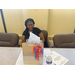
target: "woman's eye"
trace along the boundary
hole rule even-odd
[[[33,26],[33,24],[29,25],[27,26]]]
[[[32,24],[31,24],[32,26],[34,25]]]
[[[30,26],[29,24],[28,26]]]

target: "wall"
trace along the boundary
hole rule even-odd
[[[47,30],[48,22],[48,9],[3,9],[3,11],[5,22],[7,28],[7,32],[10,33],[17,33],[20,37],[25,29],[25,25],[23,24],[25,24],[25,20],[28,18],[33,18],[35,22],[35,26],[38,27],[43,30],[43,29],[46,30]]]
[[[1,13],[0,14],[0,32],[5,32],[4,29],[2,20]]]
[[[49,13],[48,26],[48,30],[49,36],[54,36],[55,34],[59,34],[72,33],[74,32],[75,24],[75,9],[49,9]]]
[[[23,21],[23,17],[22,14],[23,16],[22,11],[23,10],[19,9],[15,10],[17,9],[3,9],[3,13],[5,21],[6,26],[7,28],[7,32],[10,33],[18,33],[16,34],[21,35],[23,31],[22,29],[24,28]]]
[[[34,13],[36,13],[35,9],[22,9],[23,13],[23,23],[24,23],[26,19],[30,18],[34,19],[35,23],[36,21],[36,14]]]
[[[36,26],[43,30],[48,30],[48,11],[49,13],[48,9],[39,9],[37,10],[37,14],[36,19],[37,17],[36,21],[37,25]]]
[[[25,29],[26,28],[24,24],[25,24],[25,20],[29,18],[30,18],[34,19],[35,23],[35,27],[39,27],[41,30],[47,30],[48,22],[48,9],[3,9],[3,13],[4,17],[7,30],[8,33],[15,33],[19,35],[20,37],[21,38],[22,38],[22,34]],[[22,41],[23,40],[18,41],[21,43]]]
[[[50,39],[49,39],[52,46],[53,46],[53,39],[54,35],[59,34],[73,33],[74,32],[75,24],[75,9],[49,9],[49,13],[48,17],[49,15],[48,20],[48,37],[50,37]]]
[[[35,22],[35,27],[38,27],[42,30],[47,30],[48,24],[48,9],[23,9],[23,22],[28,18],[33,18]]]
[[[7,28],[7,32],[10,33],[16,33],[21,37],[24,30],[25,30],[25,26],[24,23],[27,18],[33,18],[35,22],[35,27],[38,27],[42,30],[46,30],[48,31],[48,35],[49,37],[53,37],[55,34],[59,34],[72,33],[74,32],[75,24],[75,9],[3,9],[3,13],[5,21],[6,26]],[[2,24],[1,14],[0,16],[0,32],[4,32],[3,23]]]

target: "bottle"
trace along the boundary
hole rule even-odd
[[[52,64],[52,58],[49,54],[46,58],[46,62],[48,65]]]
[[[51,55],[47,55],[46,58],[46,65],[56,65],[52,62],[52,58]]]

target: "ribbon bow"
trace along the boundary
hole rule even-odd
[[[43,56],[43,50],[42,45],[40,43],[35,46],[33,46],[32,54],[35,54],[35,59],[39,61],[39,55],[41,55],[42,54]]]

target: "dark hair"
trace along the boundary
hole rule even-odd
[[[30,18],[29,18],[25,21],[25,25],[27,28],[27,23],[30,21],[34,23],[32,24],[35,24],[34,20]]]

